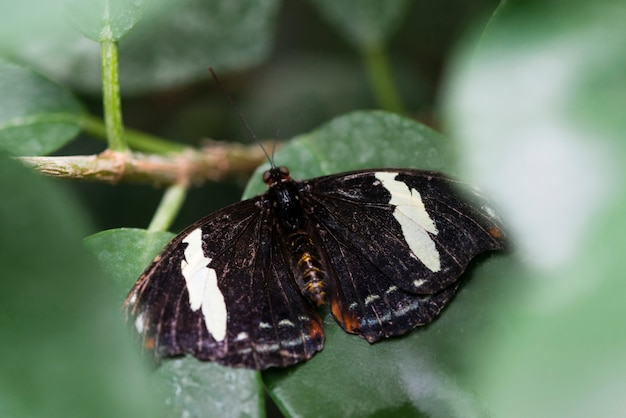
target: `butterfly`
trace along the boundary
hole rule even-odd
[[[408,169],[371,169],[341,173],[299,181],[292,179],[287,168],[273,165],[262,177],[268,189],[264,194],[234,204],[207,216],[189,226],[171,241],[139,278],[124,302],[124,310],[146,348],[154,353],[155,359],[188,354],[228,366],[258,369],[289,366],[309,359],[324,346],[324,331],[317,307],[328,303],[333,317],[346,332],[359,335],[372,344],[385,338],[401,335],[433,321],[452,298],[460,285],[462,274],[472,259],[484,252],[506,249],[506,239],[500,220],[487,199],[474,189],[459,193],[461,183],[437,172]]]

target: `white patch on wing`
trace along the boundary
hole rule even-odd
[[[397,286],[393,285],[389,287],[385,293],[385,294],[389,294],[396,291],[398,289]]]
[[[128,301],[128,305],[134,305],[136,303],[137,299],[137,293],[135,292],[133,292]]]
[[[406,314],[419,308],[422,302],[420,299],[416,299],[409,304],[400,309],[395,312],[396,316],[403,316]]]
[[[182,274],[185,280],[189,296],[190,308],[194,311],[201,309],[206,328],[216,341],[223,341],[226,335],[227,315],[226,307],[223,295],[217,285],[217,275],[215,270],[208,267],[213,259],[205,257],[202,245],[202,232],[199,227],[185,237],[182,242],[188,244],[184,252],[184,258],[181,263]]]
[[[497,214],[495,210],[489,206],[484,205],[484,206],[481,207],[486,214],[491,218],[493,219],[497,219]]]
[[[422,286],[425,282],[425,280],[421,279],[417,279],[413,281],[413,283],[414,287],[418,287]]]
[[[137,316],[134,323],[136,329],[139,334],[143,333],[145,324],[145,320],[144,315],[145,317],[145,312],[143,312]]]
[[[365,305],[369,305],[370,304],[376,300],[380,298],[380,296],[378,295],[368,295],[365,300]]]
[[[286,347],[293,347],[300,346],[303,344],[302,339],[298,338],[297,339],[293,339],[284,341],[281,342],[281,346]]]
[[[264,352],[277,351],[280,347],[278,344],[274,343],[272,344],[259,344],[254,347],[255,351],[260,352]]]
[[[418,191],[414,189],[410,189],[404,182],[395,180],[398,173],[388,172],[379,172],[374,175],[392,195],[389,204],[396,206],[393,215],[400,224],[405,240],[414,254],[430,271],[437,272],[441,270],[440,255],[430,234],[437,235],[438,231],[433,220],[429,215]]]
[[[246,332],[240,332],[236,337],[234,341],[241,341],[249,338],[248,334]]]

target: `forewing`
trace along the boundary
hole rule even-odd
[[[469,201],[453,188],[453,181],[440,174],[415,170],[379,170],[349,173],[321,178],[306,183],[308,204],[313,209],[309,217],[325,251],[325,263],[331,274],[331,306],[333,314],[346,330],[362,335],[370,341],[404,333],[418,325],[424,325],[432,321],[453,295],[458,286],[459,278],[471,260],[481,252],[505,248],[502,229],[486,201],[478,196]]]
[[[128,317],[142,337],[145,347],[154,351],[155,357],[191,354],[202,360],[211,360],[225,365],[262,369],[275,366],[287,366],[307,359],[323,347],[323,334],[320,316],[300,295],[284,255],[271,218],[260,197],[235,204],[201,220],[176,237],[140,278],[126,299],[125,306]]]
[[[412,293],[433,294],[456,282],[470,261],[477,255],[486,251],[502,249],[506,246],[501,225],[487,201],[476,194],[469,201],[467,196],[460,196],[454,186],[455,182],[439,173],[416,170],[385,169],[373,171],[369,170],[319,178],[308,183],[307,206],[312,208],[311,218],[324,229],[329,231],[331,236],[362,255],[394,281],[396,285]]]

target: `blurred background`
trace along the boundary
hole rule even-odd
[[[626,332],[622,324],[626,314],[626,257],[626,185],[624,181],[626,116],[626,5],[623,0],[581,1],[427,1],[423,0],[363,1],[187,1],[155,0],[130,3],[128,15],[116,16],[114,31],[127,34],[120,42],[120,73],[125,125],[177,142],[198,145],[205,138],[251,143],[251,139],[205,69],[212,65],[259,138],[284,140],[313,129],[332,118],[357,109],[383,109],[396,111],[443,132],[454,143],[462,178],[484,187],[497,201],[514,237],[515,256],[497,259],[478,272],[488,279],[472,280],[463,290],[465,306],[459,298],[425,338],[431,338],[443,323],[458,333],[448,333],[444,344],[456,354],[444,363],[440,383],[459,397],[441,398],[445,391],[430,393],[450,416],[626,416],[622,393],[626,390]],[[0,56],[33,69],[74,94],[91,114],[101,115],[100,54],[94,31],[102,4],[125,5],[124,0],[66,1],[2,0],[0,22]],[[5,190],[2,209],[18,195],[28,197],[0,220],[6,280],[13,279],[23,298],[5,297],[0,306],[15,299],[17,308],[36,300],[30,296],[39,277],[64,266],[78,249],[55,258],[58,231],[50,231],[48,242],[42,239],[51,223],[40,222],[20,230],[14,214],[43,208],[67,221],[65,210],[54,211],[54,197],[26,184]],[[122,227],[147,227],[163,191],[144,185],[109,185],[54,181],[70,188],[81,198],[77,218],[92,218],[77,228],[81,237],[104,229]],[[239,199],[247,177],[193,189],[172,229],[176,231],[204,215]],[[82,136],[54,152],[58,155],[94,154],[105,149],[103,140]],[[13,105],[5,101],[0,108],[0,122]],[[15,255],[25,259],[9,268]],[[477,316],[465,314],[468,305]],[[41,255],[41,264],[31,261]]]
[[[325,2],[290,1],[228,2],[172,2],[157,0],[146,3],[142,19],[120,43],[120,77],[125,126],[195,146],[205,138],[251,143],[251,139],[207,71],[208,66],[213,66],[259,138],[284,140],[312,129],[334,117],[358,109],[380,109],[369,79],[366,55],[352,39],[341,32],[341,22],[335,24],[324,15]],[[440,123],[435,106],[452,47],[471,23],[489,16],[498,4],[496,0],[400,1],[388,6],[395,14],[380,34],[374,34],[408,114],[437,129]],[[4,54],[37,69],[60,84],[69,85],[93,114],[102,115],[99,46],[82,36],[62,18],[64,26],[44,18],[58,13],[58,3],[29,1],[14,4],[5,18]],[[112,186],[91,183],[74,185],[92,215],[97,230],[123,226],[146,227],[162,192],[149,186],[125,185]],[[202,216],[239,199],[247,177],[224,184],[208,184],[202,189],[193,189],[172,230],[178,230]],[[92,154],[103,150],[103,142],[84,136],[58,151],[58,155]],[[19,28],[12,27],[11,22],[19,22]]]

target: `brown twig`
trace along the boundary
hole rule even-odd
[[[199,185],[208,180],[215,181],[230,177],[249,174],[267,158],[259,145],[246,145],[215,141],[208,141],[201,150],[189,149],[181,153],[165,155],[133,153],[121,153],[108,150],[96,155],[74,156],[19,157],[20,161],[40,172],[47,175],[75,180],[92,181],[111,183],[125,182],[138,183],[149,183],[165,186],[173,184]]]

